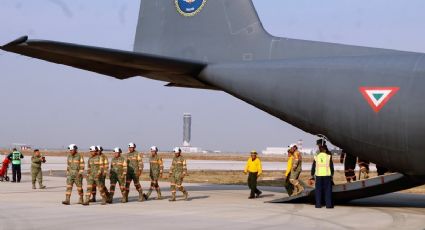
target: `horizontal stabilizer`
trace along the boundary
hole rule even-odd
[[[149,54],[142,54],[133,52],[104,48],[65,43],[53,41],[35,40],[28,40],[27,35],[0,47],[0,49],[7,51],[55,63],[74,67],[121,79],[125,79],[137,76],[141,76],[156,80],[165,81],[177,86],[184,87],[214,89],[195,78],[203,69],[206,65],[202,63],[158,56]]]

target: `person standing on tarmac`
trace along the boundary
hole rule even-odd
[[[188,193],[182,185],[184,177],[187,175],[187,166],[185,158],[181,155],[182,150],[178,147],[177,147],[173,150],[175,154],[169,172],[170,185],[170,189],[172,193],[172,196],[169,201],[173,202],[176,201],[176,191],[177,189],[183,193],[185,201],[186,200],[188,200]]]
[[[319,153],[314,157],[315,161],[311,170],[313,174],[314,171],[315,179],[315,208],[322,208],[322,196],[324,193],[326,208],[333,208],[332,193],[332,177],[334,173],[334,167],[332,159],[332,156],[327,153],[327,149],[323,145],[319,145]]]
[[[121,156],[122,150],[118,147],[114,149],[114,156],[111,161],[110,174],[110,188],[108,200],[108,204],[113,202],[113,197],[115,192],[115,188],[118,181],[122,195],[122,199],[121,202],[126,204],[126,188],[125,188],[127,169],[127,160],[123,157]]]
[[[32,189],[36,189],[36,180],[38,180],[40,190],[41,189],[45,189],[47,187],[43,185],[42,174],[42,169],[41,166],[43,165],[41,164],[46,162],[45,157],[41,156],[40,152],[38,149],[34,149],[34,154],[31,159],[31,165],[32,185]]]
[[[103,190],[106,194],[108,198],[109,197],[109,193],[106,187],[106,180],[107,174],[109,170],[109,163],[108,158],[103,152],[103,147],[99,145],[97,147],[96,145],[97,151],[97,155],[100,157],[102,165],[103,165],[102,169],[102,173],[100,179],[99,179],[102,183],[104,187]],[[97,193],[96,187],[99,187],[95,183],[92,189],[92,197],[90,200],[90,202],[96,202],[96,191]]]
[[[136,144],[134,143],[130,143],[129,142],[128,147],[129,152],[127,154],[127,168],[126,189],[126,194],[125,201],[128,202],[128,197],[130,189],[130,185],[133,180],[134,184],[134,185],[139,194],[139,198],[138,201],[141,202],[145,200],[146,196],[143,192],[142,187],[139,180],[143,170],[144,164],[143,166],[143,162],[142,155],[134,149],[136,149]]]
[[[151,181],[150,188],[146,196],[147,200],[153,191],[155,189],[157,193],[157,200],[161,199],[161,193],[158,181],[163,175],[163,162],[162,158],[158,155],[158,149],[156,146],[152,146],[150,149],[151,154],[150,159],[150,177]]]
[[[87,166],[88,166],[87,173],[87,189],[86,198],[83,204],[85,206],[89,205],[90,197],[92,194],[92,190],[94,186],[98,186],[99,187],[99,191],[102,198],[102,205],[106,205],[107,201],[107,197],[105,192],[104,189],[105,185],[103,184],[101,179],[103,170],[103,163],[101,157],[97,154],[98,150],[96,146],[92,146],[91,145],[90,150],[91,157],[89,158]]]
[[[344,163],[345,177],[347,182],[350,183],[356,181],[355,169],[357,160],[357,157],[353,155],[348,153],[342,152],[341,156],[340,157],[340,163]]]
[[[67,182],[66,191],[66,197],[65,201],[62,201],[62,204],[66,205],[70,205],[70,199],[72,191],[73,184],[77,185],[77,189],[79,196],[79,200],[78,204],[83,204],[83,190],[82,185],[84,169],[85,163],[84,164],[84,159],[82,155],[78,153],[78,148],[75,144],[71,144],[68,148],[69,150],[69,154],[67,158],[67,169],[66,173],[67,179],[66,184]]]
[[[290,181],[289,181],[292,168],[293,162],[293,157],[292,153],[290,149],[289,148],[287,152],[288,156],[287,166],[286,170],[285,175],[285,188],[289,196],[292,196],[294,188]]]
[[[290,176],[290,182],[294,187],[295,191],[294,191],[293,195],[297,195],[303,192],[304,188],[301,184],[299,180],[299,177],[302,171],[302,156],[298,149],[297,145],[294,144],[290,146],[290,151],[293,157],[293,159]]]
[[[257,152],[254,150],[250,152],[250,157],[247,162],[244,171],[245,174],[248,174],[248,178],[247,182],[251,192],[250,193],[249,199],[258,198],[259,198],[262,193],[257,187],[257,181],[258,177],[262,174],[262,165],[260,160],[257,156]]]
[[[12,181],[10,182],[16,183],[14,182],[20,183],[21,179],[21,159],[25,158],[24,157],[22,153],[20,152],[15,148],[13,148],[13,151],[8,155],[8,159],[12,162]]]

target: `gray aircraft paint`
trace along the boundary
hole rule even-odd
[[[274,37],[265,32],[250,0],[208,0],[202,10],[191,18],[178,14],[174,1],[160,0],[156,1],[142,0],[134,49],[135,53],[109,49],[46,41],[28,41],[25,37],[2,47],[2,49],[123,79],[135,76],[143,76],[158,80],[170,82],[169,86],[179,86],[222,90],[263,110],[309,133],[325,135],[335,144],[349,152],[377,163],[396,171],[413,176],[425,176],[425,154],[424,91],[425,59],[423,54],[390,50],[306,41]],[[401,89],[378,113],[373,110],[359,91],[359,87],[374,87],[396,86]]]

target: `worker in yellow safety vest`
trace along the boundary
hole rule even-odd
[[[322,195],[324,195],[325,200],[326,208],[333,208],[332,195],[332,177],[334,173],[334,168],[332,158],[332,156],[326,152],[325,146],[319,144],[319,152],[314,158],[315,160],[313,164],[312,171],[314,171],[315,179],[315,198],[316,202],[315,207],[320,209],[322,206]]]
[[[294,159],[291,149],[288,149],[287,154],[288,154],[287,169],[286,167],[285,178],[284,182],[285,181],[284,185],[287,192],[289,196],[293,196],[292,195],[294,192],[294,187],[290,182],[290,177],[292,169],[293,161],[293,157]]]
[[[244,171],[245,174],[249,173],[248,178],[248,185],[251,191],[249,198],[249,199],[258,198],[259,198],[262,193],[257,187],[257,179],[262,173],[262,167],[260,159],[257,157],[257,153],[255,150],[251,151],[251,156],[248,160]]]

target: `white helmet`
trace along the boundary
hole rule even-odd
[[[132,142],[128,144],[128,147],[131,148],[135,148],[136,146],[136,144]]]
[[[90,148],[90,152],[93,152],[98,151],[98,148],[95,146],[91,146]]]
[[[99,150],[97,151],[103,151],[103,147],[99,145],[95,147]]]
[[[78,148],[76,144],[72,144],[68,146],[68,149],[71,150],[77,150]]]
[[[181,153],[181,149],[178,147],[176,147],[173,149],[174,153]]]
[[[122,153],[122,151],[119,147],[115,147],[117,148],[114,148],[114,153]]]
[[[153,151],[158,152],[158,148],[156,146],[152,146],[150,149],[150,151]]]

